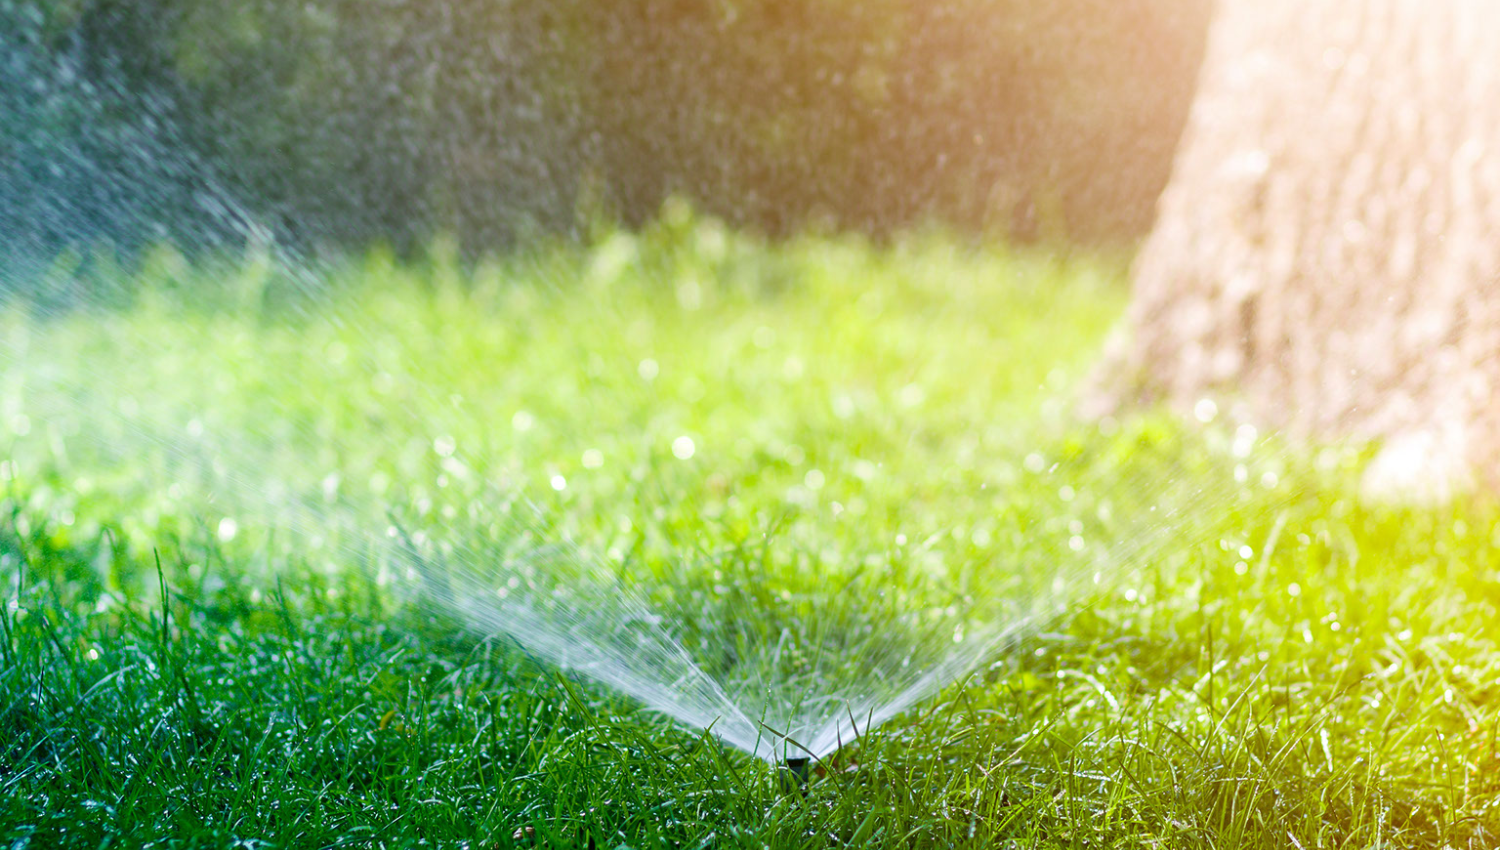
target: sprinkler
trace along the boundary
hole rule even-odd
[[[810,759],[806,757],[789,757],[782,764],[781,779],[784,790],[789,793],[794,792],[805,794],[808,777],[808,768]]]

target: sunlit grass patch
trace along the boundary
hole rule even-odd
[[[1486,503],[1421,510],[1364,505],[1349,487],[1356,454],[1303,452],[1232,422],[1194,431],[1151,413],[1095,424],[1073,418],[1070,395],[1126,300],[1119,266],[913,239],[889,247],[814,238],[771,247],[712,225],[669,218],[655,229],[466,267],[442,253],[408,264],[380,254],[318,273],[316,293],[269,267],[193,265],[165,253],[138,271],[115,308],[51,313],[10,305],[0,349],[0,561],[7,588],[0,700],[0,839],[36,845],[256,840],[279,846],[450,844],[628,846],[1020,845],[1031,846],[1457,845],[1495,835],[1495,510]],[[685,645],[719,650],[766,630],[896,622],[901,612],[940,602],[974,623],[1006,614],[1006,600],[1066,579],[1065,610],[1042,610],[1033,627],[966,678],[817,765],[805,794],[786,794],[766,767],[582,678],[561,677],[509,640],[488,637],[397,592],[405,561],[501,552],[519,510],[535,540],[577,555],[554,563],[630,573],[645,599],[671,614]]]

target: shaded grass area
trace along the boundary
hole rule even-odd
[[[5,580],[0,708],[0,840],[15,846],[1005,846],[1487,846],[1498,839],[1496,510],[1487,503],[1423,510],[1364,505],[1354,494],[1357,453],[1299,453],[1234,422],[1190,429],[1150,413],[1098,424],[1072,420],[1067,400],[1125,301],[1117,266],[957,247],[937,237],[885,247],[812,239],[775,247],[670,215],[653,230],[464,269],[442,257],[406,267],[381,256],[319,273],[336,283],[300,296],[298,280],[252,259],[211,270],[160,253],[110,309],[49,314],[12,306],[0,342],[0,572]],[[772,769],[578,678],[557,674],[510,641],[477,634],[398,592],[407,549],[461,558],[501,524],[520,493],[546,518],[545,537],[633,577],[702,647],[722,647],[725,628],[939,604],[965,609],[976,624],[1062,579],[1066,606],[1038,608],[1034,627],[967,678],[815,767],[805,794],[786,793]]]

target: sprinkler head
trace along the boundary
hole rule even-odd
[[[785,759],[780,772],[781,782],[784,790],[790,793],[796,792],[805,794],[808,775],[809,759],[805,757],[794,757]]]

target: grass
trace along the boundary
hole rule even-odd
[[[327,271],[318,293],[260,261],[193,265],[164,250],[136,271],[95,271],[95,279],[129,279],[110,307],[56,312],[12,304],[0,324],[0,577],[0,841],[11,847],[701,847],[946,846],[1089,847],[1480,847],[1500,841],[1497,511],[1486,501],[1425,510],[1366,504],[1356,496],[1357,452],[1295,450],[1231,422],[1191,428],[1149,411],[1098,424],[1073,420],[1067,402],[1127,297],[1117,264],[960,247],[917,236],[889,248],[824,238],[771,248],[707,223],[671,217],[649,231],[462,268],[438,249],[427,262],[401,263],[379,253]],[[969,677],[834,756],[800,794],[786,794],[769,767],[402,596],[393,583],[413,545],[434,558],[484,553],[516,493],[536,503],[551,539],[632,575],[688,634],[771,616],[808,620],[945,603],[977,622],[1061,575],[1068,600]],[[838,593],[830,579],[855,576],[864,591]],[[48,287],[81,280],[61,267]]]

